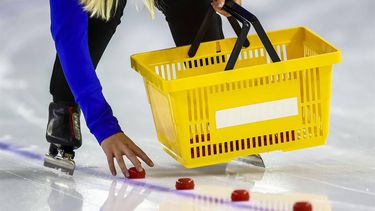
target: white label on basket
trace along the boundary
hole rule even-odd
[[[295,98],[290,98],[279,100],[250,105],[233,108],[222,110],[216,111],[216,128],[222,128],[239,125],[269,120],[291,116],[298,115],[298,102],[297,97],[293,97]]]

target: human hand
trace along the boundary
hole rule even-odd
[[[224,6],[225,2],[225,1],[226,0],[213,0],[211,4],[212,6],[215,10],[217,12],[227,17],[232,16],[221,8]],[[235,3],[236,1],[236,3],[241,5],[241,0],[234,0]]]
[[[101,144],[103,150],[107,157],[108,165],[112,175],[114,176],[116,175],[116,171],[113,158],[115,158],[122,172],[125,177],[129,177],[129,173],[123,158],[124,155],[129,159],[139,172],[143,170],[141,163],[137,157],[141,158],[148,166],[153,167],[154,165],[150,158],[134,143],[131,139],[121,132],[113,135],[104,140]]]

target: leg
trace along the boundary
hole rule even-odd
[[[44,165],[49,167],[65,169],[71,174],[74,172],[74,151],[72,150],[79,148],[82,144],[80,125],[80,109],[76,103],[73,95],[65,78],[58,56],[56,57],[50,84],[50,92],[53,97],[53,101],[49,107],[49,117],[46,134],[47,141],[51,143],[50,146],[49,152],[46,156]],[[95,67],[95,69],[109,42],[116,30],[116,28],[121,22],[120,20],[123,14],[123,11],[126,4],[126,0],[122,0],[119,4],[116,12],[113,18],[107,22],[97,18],[89,18],[88,29],[89,47],[91,58]]]
[[[202,22],[205,15],[209,7],[211,7],[210,0],[156,0],[155,3],[157,8],[163,12],[169,25],[169,27],[176,45],[177,46],[187,45],[192,43]],[[224,37],[222,29],[222,22],[220,17],[217,13],[208,21],[210,22],[209,27],[203,41],[210,41],[214,40],[223,39]]]
[[[155,0],[156,7],[163,12],[169,25],[169,27],[176,45],[177,46],[188,45],[192,43],[206,14],[209,7],[211,7],[211,0]],[[222,29],[222,22],[220,17],[218,14],[214,14],[209,21],[209,27],[202,41],[210,41],[214,40],[223,39],[224,37]],[[260,167],[265,167],[262,157],[259,155],[252,155],[244,158],[240,158],[240,160],[253,165]]]

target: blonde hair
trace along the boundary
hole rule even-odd
[[[91,17],[98,17],[108,21],[116,11],[117,9],[118,4],[120,0],[80,0],[80,2],[83,6],[85,10],[91,13]],[[153,19],[155,14],[154,9],[154,0],[143,0],[145,5],[149,11]]]
[[[85,10],[91,13],[91,17],[98,17],[108,21],[116,10],[118,5],[118,2],[121,0],[80,0],[80,2],[83,6]]]
[[[154,5],[154,0],[144,0],[144,3],[147,8],[149,11],[152,18],[153,19],[155,18]]]

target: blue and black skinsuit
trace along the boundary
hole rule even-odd
[[[95,69],[109,42],[119,24],[126,4],[126,0],[120,3],[114,16],[107,22],[98,18],[90,17],[83,9],[78,0],[50,0],[51,30],[57,53],[50,84],[50,92],[53,97],[53,101],[50,105],[49,123],[47,127],[47,141],[61,145],[69,151],[81,147],[81,138],[79,124],[79,109],[83,112],[88,127],[99,143],[110,136],[122,131],[120,126],[109,105],[103,96],[101,84],[96,74]],[[155,3],[158,9],[164,13],[176,45],[178,46],[190,44],[194,38],[210,4],[211,0],[156,0]],[[222,25],[220,15],[214,15],[210,20],[210,26],[207,31],[204,41],[223,39]]]

